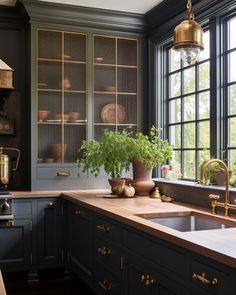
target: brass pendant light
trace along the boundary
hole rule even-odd
[[[200,51],[204,50],[203,39],[203,30],[201,26],[195,21],[194,22],[194,17],[192,9],[192,4],[191,0],[187,0],[187,12],[186,19],[176,26],[174,30],[174,40],[172,48],[177,51],[181,52],[181,59],[186,62],[190,65],[197,61],[199,57]]]

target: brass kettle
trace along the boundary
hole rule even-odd
[[[20,150],[19,150],[16,148],[8,148],[0,147],[0,185],[6,186],[8,185],[11,178],[11,172],[17,170],[19,162],[20,156]],[[12,164],[12,160],[11,159],[8,155],[4,154],[3,153],[4,150],[11,151],[13,151],[17,153],[16,163],[14,168],[11,168]]]

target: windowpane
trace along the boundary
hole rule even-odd
[[[236,115],[236,85],[231,85],[233,86],[229,86],[228,93],[229,99],[228,114],[232,115]]]
[[[181,125],[174,125],[176,126],[171,126],[170,129],[170,144],[174,146],[174,148],[180,148],[181,146]]]
[[[230,19],[228,27],[229,32],[228,37],[229,35],[229,45],[228,43],[229,49],[232,49],[236,47],[236,36],[235,32],[236,24],[236,17],[232,17],[234,18]]]
[[[195,123],[187,123],[189,124],[184,124],[184,148],[195,148]]]
[[[195,151],[184,151],[184,178],[192,179],[195,178]]]
[[[210,117],[210,95],[208,90],[207,92],[203,92],[199,94],[199,110],[198,108],[199,114],[199,119],[205,119]]]
[[[204,50],[201,51],[200,56],[200,60],[208,59],[210,57],[209,52],[209,31],[205,31],[203,37]]]
[[[235,149],[233,150],[229,150],[228,154],[229,156],[229,165],[231,169],[232,167],[232,165],[235,161],[236,163],[236,150]]]
[[[173,97],[180,96],[181,90],[181,85],[180,78],[181,80],[180,72],[179,72],[175,74],[172,74],[170,77],[170,97]]]
[[[184,75],[184,94],[191,93],[191,92],[195,92],[195,67],[192,67],[183,71]]]
[[[199,90],[208,89],[210,86],[210,66],[209,62],[205,62],[205,63],[199,65]]]
[[[177,163],[181,165],[181,151],[173,151],[173,159],[172,160]]]
[[[232,147],[236,147],[236,118],[233,118],[229,119],[229,146]]]
[[[195,119],[195,95],[190,95],[192,96],[188,96],[184,97],[184,121],[196,120]]]
[[[231,82],[236,81],[236,50],[235,52],[229,53],[228,60],[228,68],[229,78],[229,82]]]
[[[199,122],[199,147],[202,148],[209,148],[210,146],[210,123],[209,121],[205,121],[203,122]]]
[[[179,52],[176,51],[172,49],[170,49],[170,71],[172,72],[176,70],[180,69],[181,63],[180,55]]]
[[[174,99],[176,100],[171,100],[170,103],[170,115],[169,113],[170,118],[170,122],[172,123],[176,123],[181,121],[181,100],[179,99]]]

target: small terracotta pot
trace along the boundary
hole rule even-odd
[[[38,119],[39,121],[43,121],[48,117],[49,111],[47,110],[38,110]]]
[[[132,161],[133,171],[133,178],[132,185],[135,189],[135,195],[140,196],[149,196],[155,185],[154,181],[152,179],[152,169],[149,168],[144,164],[139,161],[135,160]]]
[[[64,157],[65,153],[67,149],[67,144],[52,144],[52,153],[56,160],[56,162],[62,162],[62,160]]]
[[[116,194],[117,193],[116,188],[121,185],[125,185],[125,179],[121,178],[116,178],[118,179],[108,179],[108,181],[111,187],[112,194]]]
[[[224,186],[226,183],[226,174],[224,170],[216,170],[212,173],[214,174],[214,178],[217,186],[218,185]],[[232,171],[229,171],[229,179],[232,175]]]

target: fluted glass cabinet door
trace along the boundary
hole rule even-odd
[[[98,35],[94,35],[93,39],[94,43],[93,58],[93,84],[94,134],[94,139],[100,139],[104,129],[119,131],[129,128],[135,133],[137,129],[138,120],[137,115],[138,104],[137,106],[138,94],[138,39],[132,39],[112,36]]]
[[[86,139],[87,113],[86,107],[87,91],[86,81],[87,61],[87,35],[78,33],[52,30],[38,29],[37,66],[37,134],[38,136],[37,163],[75,163],[79,156],[79,149],[83,140]]]

